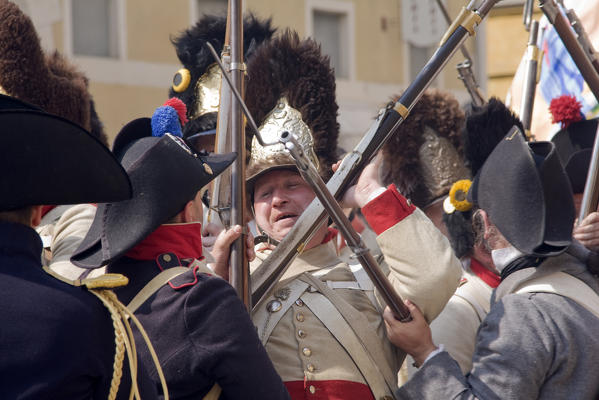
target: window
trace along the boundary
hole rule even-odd
[[[339,78],[349,78],[349,67],[342,40],[346,16],[343,14],[320,11],[315,10],[313,16],[313,36],[316,41],[320,43],[323,53],[330,57],[331,65],[335,71],[335,76]]]
[[[410,81],[413,81],[417,75],[422,69],[429,60],[433,53],[435,49],[434,47],[423,47],[417,46],[411,43],[408,43],[409,47],[409,71]]]
[[[119,58],[118,43],[118,25],[117,0],[72,0],[71,5],[72,37],[72,50],[74,55]]]
[[[195,10],[196,20],[199,20],[204,14],[221,15],[227,15],[228,0],[195,0]]]

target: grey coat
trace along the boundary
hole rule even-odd
[[[527,268],[511,273],[497,288],[493,296],[491,309],[479,329],[471,374],[464,376],[456,362],[445,351],[430,359],[398,393],[398,398],[411,399],[593,399],[599,398],[599,319],[582,306],[570,299],[553,293],[513,293],[518,286],[527,281],[559,270],[570,274],[582,280],[599,294],[599,287],[593,276],[588,273],[584,264],[572,255],[562,254],[548,259],[537,268]]]

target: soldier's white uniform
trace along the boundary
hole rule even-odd
[[[397,373],[404,356],[387,339],[381,314],[384,304],[367,279],[361,279],[365,272],[357,265],[348,265],[337,257],[334,241],[328,241],[299,255],[274,289],[256,308],[253,319],[268,353],[294,400],[308,394],[320,398],[367,399],[393,398],[393,392],[397,385]],[[429,322],[440,313],[459,283],[462,268],[452,251],[447,240],[423,213],[404,198],[393,186],[363,207],[362,211],[371,227],[378,234],[377,241],[386,260],[380,265],[401,297],[411,300],[420,307]],[[251,266],[254,270],[271,252],[257,247],[257,258]]]

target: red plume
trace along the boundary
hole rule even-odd
[[[175,109],[178,115],[181,125],[181,126],[185,125],[188,121],[187,116],[186,118],[187,109],[185,104],[180,99],[176,97],[173,97],[169,99],[164,103],[164,106],[169,106]]]
[[[576,98],[574,95],[562,95],[551,100],[549,108],[552,115],[552,123],[561,123],[562,130],[563,129],[567,128],[571,123],[583,120],[581,111],[582,105]]]

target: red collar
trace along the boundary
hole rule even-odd
[[[43,217],[49,212],[56,207],[58,206],[54,205],[43,205],[42,208],[42,217]]]
[[[166,224],[160,226],[137,245],[126,253],[127,257],[139,260],[153,260],[162,253],[174,253],[180,259],[194,258],[199,260],[203,259],[202,252],[201,223],[196,223],[174,224]]]
[[[496,288],[499,284],[501,279],[500,276],[484,267],[479,261],[472,257],[470,259],[470,270],[487,284],[493,288]]]

